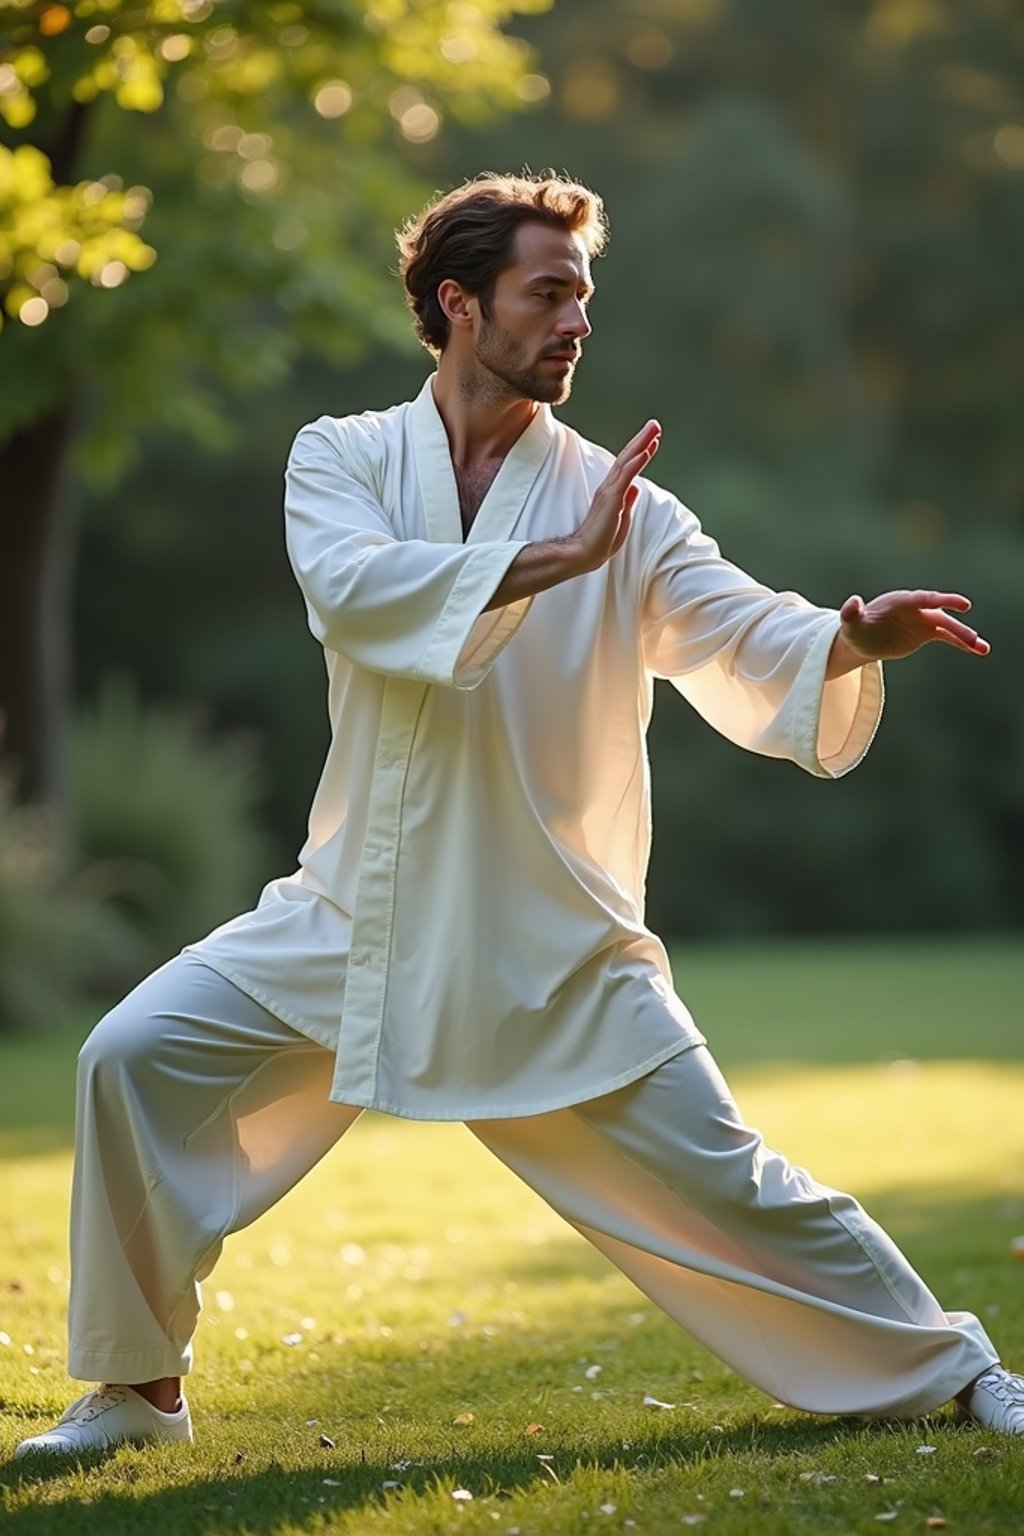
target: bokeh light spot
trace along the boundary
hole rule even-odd
[[[994,147],[997,155],[1004,164],[1013,169],[1024,169],[1024,126],[1015,124],[1005,124],[996,131],[994,138]]]
[[[567,71],[562,87],[562,105],[568,115],[582,121],[595,121],[612,115],[620,105],[621,92],[617,73],[606,61],[595,57],[580,60]]]
[[[321,117],[335,119],[346,114],[352,106],[353,100],[352,90],[344,80],[331,80],[323,83],[316,91],[313,100],[314,108]]]
[[[465,34],[453,34],[442,39],[440,46],[440,52],[447,62],[458,65],[470,62],[476,56],[477,48],[473,38]]]
[[[654,70],[665,67],[671,60],[674,50],[672,41],[666,33],[657,28],[643,28],[632,34],[626,43],[625,52],[627,58],[637,69]]]
[[[538,103],[549,98],[551,89],[550,82],[545,75],[537,73],[528,73],[521,77],[516,86],[516,94],[520,100],[529,103]]]
[[[46,7],[40,15],[38,25],[43,36],[50,37],[57,36],[68,28],[72,21],[72,14],[68,7],[62,4],[54,4]]]
[[[276,186],[280,178],[279,168],[272,160],[260,159],[248,162],[242,171],[240,179],[243,186],[251,192],[262,194],[272,191]]]
[[[413,143],[423,143],[429,141],[435,137],[440,127],[440,117],[436,110],[425,102],[420,102],[408,108],[399,119],[400,130],[405,138]]]
[[[18,315],[19,320],[28,327],[35,327],[42,324],[47,318],[51,308],[45,298],[40,295],[27,300],[21,305]]]
[[[109,289],[117,288],[129,277],[129,270],[123,261],[116,259],[107,262],[100,268],[96,276],[96,280],[100,286]]]
[[[179,62],[187,57],[191,53],[193,45],[192,39],[187,34],[174,34],[162,40],[159,46],[159,53],[167,62]]]
[[[272,147],[273,141],[270,135],[262,133],[244,133],[237,143],[237,154],[248,160],[260,160],[264,159]]]
[[[305,224],[298,218],[294,216],[287,216],[275,225],[272,235],[272,242],[277,249],[288,252],[300,249],[306,242],[308,234]]]

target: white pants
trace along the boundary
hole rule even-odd
[[[817,1185],[773,1151],[742,1120],[711,1055],[697,1046],[623,1089],[569,1108],[533,1117],[472,1123],[475,1135],[685,1329],[747,1379],[787,1404],[815,1412],[909,1416],[939,1407],[999,1357],[976,1318],[964,1313],[947,1315],[893,1243],[850,1196]],[[184,955],[160,969],[100,1022],[81,1051],[71,1241],[70,1372],[86,1380],[135,1383],[189,1372],[202,1280],[211,1272],[226,1235],[245,1226],[280,1199],[354,1123],[361,1110],[328,1101],[333,1055],[291,1029],[196,958]]]

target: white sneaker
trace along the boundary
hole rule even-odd
[[[1024,1434],[1024,1376],[1008,1372],[1000,1365],[995,1365],[985,1372],[976,1380],[964,1406],[966,1414],[986,1427],[1012,1434]]]
[[[115,1447],[120,1444],[165,1441],[191,1442],[193,1438],[190,1411],[183,1395],[178,1411],[169,1414],[158,1410],[131,1387],[115,1385],[94,1389],[73,1402],[57,1425],[50,1430],[22,1441],[13,1454],[19,1457],[39,1452],[68,1454]]]

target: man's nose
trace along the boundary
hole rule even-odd
[[[573,300],[563,313],[558,326],[558,333],[562,336],[584,339],[591,334],[592,328],[588,319],[585,308],[579,300]]]

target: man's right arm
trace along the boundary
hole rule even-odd
[[[374,471],[344,422],[323,418],[299,431],[287,464],[285,499],[286,542],[290,561],[304,598],[311,631],[323,646],[370,672],[449,687],[472,688],[480,682],[528,609],[529,599],[480,618],[515,557],[526,547],[524,541],[497,541],[470,545],[399,538],[374,489]]]
[[[600,568],[619,551],[628,534],[638,489],[634,482],[658,449],[661,427],[652,419],[621,451],[594,497],[586,517],[573,534],[560,539],[529,543],[516,555],[484,611],[496,609],[533,596],[574,577]]]

